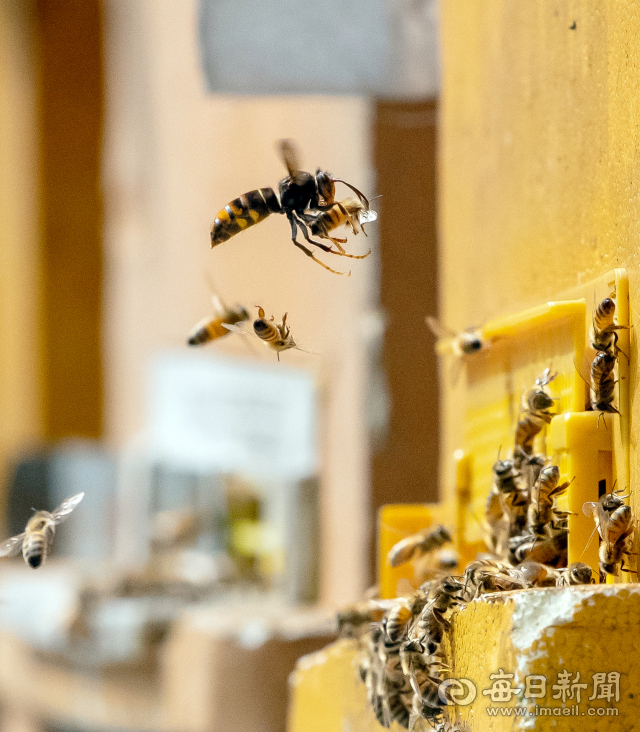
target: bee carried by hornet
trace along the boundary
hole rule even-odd
[[[348,254],[341,245],[347,241],[329,236],[329,232],[341,224],[348,224],[356,234],[357,227],[376,219],[378,215],[370,209],[367,197],[351,184],[317,168],[315,176],[299,168],[297,152],[292,140],[280,140],[279,150],[289,175],[280,181],[278,194],[271,188],[262,188],[250,191],[233,200],[219,211],[211,227],[211,248],[219,245],[244,230],[262,221],[273,213],[285,214],[291,226],[292,242],[309,257],[326,269],[336,274],[351,274],[336,271],[320,260],[310,248],[296,240],[299,227],[307,243],[320,248],[324,252],[355,259],[363,259],[369,255],[370,251],[363,255]],[[335,200],[335,183],[343,183],[359,197],[357,203],[348,198],[341,202]],[[331,241],[338,249],[309,237],[309,227],[314,235]]]

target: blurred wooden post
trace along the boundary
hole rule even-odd
[[[3,503],[8,463],[25,444],[40,437],[42,429],[40,407],[41,388],[39,359],[41,343],[38,307],[40,264],[36,114],[36,78],[33,4],[1,0],[0,5],[0,171],[0,345],[0,507]]]

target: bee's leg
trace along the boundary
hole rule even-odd
[[[342,245],[343,244],[347,243],[347,239],[341,239],[332,237],[328,237],[336,246],[341,253],[341,254],[346,255],[346,253]]]
[[[629,358],[627,354],[621,349],[616,345],[615,346],[615,354],[614,354],[617,358],[618,354],[622,354],[628,362]]]
[[[295,219],[292,217],[288,217],[291,225],[292,233],[292,243],[299,248],[309,257],[326,269],[331,272],[339,275],[350,276],[351,272],[345,273],[334,270],[320,260],[316,258],[313,252],[302,244],[298,242],[296,238],[297,234],[297,227]],[[323,249],[331,251],[330,247],[326,247],[326,245],[317,244]]]
[[[362,259],[366,258],[371,253],[371,249],[365,255],[354,255],[346,253],[342,247],[338,244],[339,251],[336,251],[330,247],[314,240],[309,237],[307,227],[300,220],[299,223],[300,227],[305,238],[309,243],[319,247],[328,253],[332,253],[339,256],[344,256],[349,258]],[[332,241],[331,237],[329,237]]]

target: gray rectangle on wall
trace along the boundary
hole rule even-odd
[[[212,92],[245,95],[297,94],[372,95],[400,99],[417,99],[437,96],[438,85],[437,21],[435,0],[229,0],[200,0],[199,34],[203,68],[208,89]]]

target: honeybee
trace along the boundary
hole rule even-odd
[[[528,507],[527,520],[527,527],[529,532],[537,536],[546,535],[551,535],[556,528],[567,528],[561,524],[568,515],[566,512],[560,512],[554,508],[556,498],[563,494],[570,485],[569,481],[558,486],[560,474],[558,466],[552,465],[542,469],[536,482],[533,487],[531,495],[531,502]]]
[[[36,568],[45,562],[53,540],[56,526],[65,520],[84,497],[84,491],[66,499],[60,506],[51,513],[46,511],[38,511],[28,522],[24,532],[7,540],[0,545],[0,557],[16,555],[22,550],[24,560],[31,568]]]
[[[490,342],[484,339],[479,329],[470,328],[462,332],[458,332],[447,328],[441,325],[438,320],[430,316],[426,316],[425,320],[432,333],[440,340],[450,340],[451,344],[451,349],[455,356],[460,357],[469,356],[485,350],[489,347]]]
[[[520,589],[526,585],[523,576],[510,573],[510,566],[497,560],[481,559],[470,563],[466,568],[464,574],[465,584],[464,582],[465,595],[473,599],[487,593]]]
[[[600,569],[603,573],[617,576],[625,554],[629,555],[631,551],[635,526],[631,507],[624,504],[624,496],[620,496],[614,490],[612,493],[603,495],[598,503],[588,502],[583,503],[583,514],[594,519],[596,528],[602,541],[599,550]]]
[[[370,209],[366,208],[362,201],[348,198],[334,204],[329,210],[305,214],[305,220],[310,226],[312,234],[332,241],[340,251],[344,251],[341,246],[347,242],[346,238],[330,237],[330,232],[342,225],[348,225],[356,236],[360,230],[366,235],[364,224],[377,220],[377,213]],[[353,258],[366,258],[370,253],[370,249],[367,254],[358,256],[349,255]]]
[[[553,586],[556,584],[555,570],[550,567],[545,567],[542,563],[526,560],[516,567],[507,570],[509,575],[521,581],[523,588]]]
[[[398,567],[412,559],[414,556],[418,556],[426,554],[452,541],[452,537],[448,531],[444,526],[438,526],[434,529],[427,528],[401,540],[394,545],[387,555],[389,563],[392,567]]]
[[[340,182],[349,187],[357,195],[367,211],[369,207],[369,201],[363,193],[347,182],[318,169],[315,176],[299,169],[297,152],[291,140],[280,140],[279,145],[279,152],[290,175],[279,182],[279,198],[272,188],[263,188],[251,191],[235,199],[219,211],[211,227],[211,247],[221,244],[240,232],[262,221],[272,213],[285,214],[290,223],[293,243],[307,255],[326,269],[337,274],[346,274],[332,269],[316,257],[312,250],[296,240],[298,225],[306,241],[328,253],[354,258],[362,258],[346,254],[342,248],[337,251],[327,245],[310,238],[307,224],[312,224],[314,214],[330,210],[337,203],[335,199],[335,183]]]
[[[594,314],[592,327],[590,331],[590,338],[592,346],[595,351],[605,352],[612,356],[617,356],[619,351],[617,344],[618,339],[617,330],[628,329],[628,326],[615,325],[614,318],[616,306],[615,302],[612,298],[608,297],[599,303]]]
[[[555,415],[549,411],[555,400],[546,392],[545,387],[556,378],[557,372],[552,374],[548,367],[536,380],[534,386],[523,394],[522,409],[516,428],[514,456],[516,467],[520,467],[523,461],[531,457],[533,453],[533,443],[536,437],[541,431],[545,423],[548,424]]]
[[[522,490],[517,480],[520,474],[516,467],[514,460],[497,460],[493,467],[494,481],[489,498],[487,509],[487,515],[495,547],[502,553],[505,541],[505,532],[510,537],[518,534],[525,528],[529,495]],[[496,511],[495,498],[496,496],[502,511],[502,517],[497,523],[495,519]],[[505,525],[508,520],[508,527]]]
[[[295,341],[286,322],[288,313],[285,313],[281,323],[275,323],[273,315],[270,319],[267,319],[263,308],[257,305],[258,309],[258,318],[253,323],[253,334],[259,338],[270,348],[276,351],[278,360],[280,352],[291,349],[294,349],[311,353],[310,351],[306,351],[298,346]],[[243,329],[236,325],[228,323],[222,323],[226,329],[241,333],[247,333]]]
[[[563,569],[555,570],[557,575],[556,586],[560,587],[581,584],[593,584],[595,581],[592,575],[592,570],[590,566],[581,562],[576,562]]]
[[[391,601],[369,599],[354,604],[337,613],[337,620],[338,632],[341,637],[356,637],[373,624],[381,622],[386,612],[390,611],[396,605]]]
[[[225,305],[217,295],[212,296],[213,306],[213,315],[200,321],[192,330],[189,334],[187,342],[190,346],[202,345],[211,341],[229,334],[229,329],[225,328],[223,323],[234,324],[248,320],[250,316],[248,312],[243,306],[237,305],[233,308]]]
[[[590,401],[591,409],[595,411],[614,413],[620,413],[613,403],[615,397],[614,393],[616,381],[613,371],[616,364],[617,358],[604,351],[598,351],[595,356],[591,365],[590,374]]]
[[[566,566],[567,561],[568,531],[564,529],[557,529],[551,536],[541,537],[526,533],[510,540],[510,550],[516,562],[522,562],[527,559],[554,567]]]

